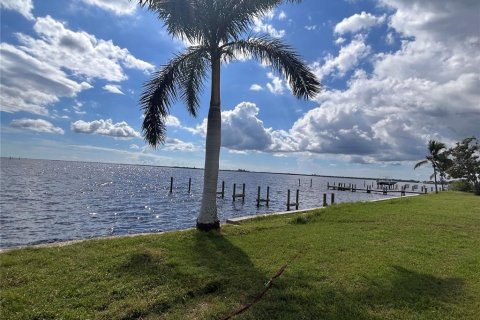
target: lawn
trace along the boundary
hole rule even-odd
[[[464,193],[447,192],[371,203],[340,204],[309,213],[254,219],[239,226],[225,225],[220,233],[199,233],[194,230],[114,239],[93,240],[60,247],[20,249],[0,254],[0,315],[2,319],[223,319],[251,302],[271,283],[270,289],[247,310],[233,319],[477,319],[480,312],[480,197]],[[270,278],[282,273],[270,283]]]

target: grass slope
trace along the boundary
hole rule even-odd
[[[222,319],[253,299],[265,287],[265,283],[288,261],[288,266],[261,301],[235,319],[477,319],[480,312],[480,197],[461,193],[448,192],[435,195],[412,197],[373,203],[341,204],[311,213],[255,219],[240,226],[225,226],[220,234],[199,234],[195,230],[121,239],[88,241],[62,247],[21,249],[1,254],[0,317],[7,319]]]

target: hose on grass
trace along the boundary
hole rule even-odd
[[[260,301],[264,296],[271,288],[273,286],[274,280],[281,276],[285,270],[288,266],[290,264],[296,259],[297,259],[300,254],[300,252],[293,257],[286,263],[280,267],[280,268],[274,276],[270,278],[270,280],[266,283],[264,288],[261,292],[257,294],[253,301],[245,305],[228,316],[224,318],[223,319],[223,320],[227,320],[231,319],[236,316],[241,314]]]

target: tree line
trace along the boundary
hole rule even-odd
[[[448,149],[444,143],[434,140],[428,141],[428,153],[423,161],[417,162],[414,168],[415,169],[421,166],[430,164],[433,169],[433,173],[430,179],[434,179],[436,193],[438,193],[438,182],[437,177],[440,179],[441,187],[444,191],[444,184],[448,181],[458,189],[464,191],[474,191],[476,195],[480,195],[480,149],[479,140],[473,136],[464,139]]]

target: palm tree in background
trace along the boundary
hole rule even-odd
[[[435,183],[435,192],[438,193],[437,182],[437,172],[441,169],[443,158],[446,158],[446,155],[444,153],[440,152],[447,147],[444,143],[433,140],[428,141],[428,154],[426,157],[426,159],[419,162],[414,166],[414,170],[419,167],[430,163],[432,166],[434,171],[433,175]],[[443,186],[442,189],[443,191]]]
[[[448,177],[447,173],[448,169],[452,166],[453,161],[448,157],[448,151],[444,151],[440,153],[439,153],[437,161],[437,167],[440,179],[441,187],[442,191],[444,191],[444,184]],[[430,179],[434,178],[433,177],[433,173],[431,177]]]
[[[156,13],[164,23],[169,34],[192,44],[183,52],[176,55],[170,60],[145,84],[140,103],[145,116],[142,127],[143,136],[150,145],[155,147],[164,142],[166,133],[165,122],[173,102],[181,98],[191,116],[196,116],[199,105],[199,95],[209,71],[211,80],[211,94],[207,128],[203,194],[200,211],[197,221],[197,229],[206,231],[220,228],[217,212],[216,198],[221,138],[220,68],[222,62],[228,62],[240,57],[252,57],[268,65],[286,77],[293,93],[296,97],[306,99],[311,98],[320,91],[320,83],[292,47],[266,35],[256,37],[240,38],[250,31],[254,18],[262,16],[283,2],[301,2],[292,0],[288,1],[272,0],[139,0],[139,4]]]

